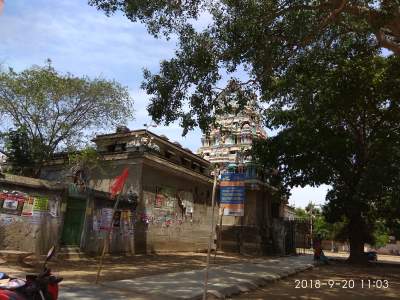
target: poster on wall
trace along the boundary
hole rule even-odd
[[[186,215],[188,215],[193,214],[194,210],[194,204],[193,195],[191,192],[187,191],[180,191],[178,194],[178,196],[184,208]]]
[[[159,193],[157,194],[156,194],[154,203],[154,207],[157,208],[162,208],[164,205],[166,198],[163,194]]]
[[[49,201],[48,207],[49,205],[49,214],[53,217],[59,217],[60,213],[60,202],[58,198]]]
[[[147,206],[153,206],[155,201],[155,197],[156,195],[154,193],[146,191],[143,191],[143,196],[144,202],[146,205]]]
[[[175,188],[169,187],[162,187],[157,189],[157,192],[155,196],[154,205],[155,208],[166,208],[172,210],[176,207],[177,203],[177,192]]]
[[[100,230],[108,230],[110,229],[110,225],[113,218],[112,213],[113,213],[113,209],[111,208],[102,208],[101,213]]]
[[[15,222],[15,216],[11,215],[4,214],[0,214],[0,223],[3,227],[4,226],[10,225]]]
[[[24,216],[29,217],[33,215],[34,198],[32,197],[27,197],[25,200],[23,208],[21,215]]]
[[[33,211],[33,213],[31,217],[29,218],[29,222],[30,224],[39,225],[43,223],[47,214],[47,212],[37,211]]]
[[[113,227],[115,228],[119,228],[121,224],[121,212],[122,211],[118,210],[116,211],[115,212],[113,218]]]
[[[124,236],[126,236],[130,234],[131,225],[130,222],[131,218],[130,217],[130,211],[128,210],[122,210],[121,215],[122,232]]]
[[[93,216],[92,224],[92,228],[94,232],[98,232],[100,227],[99,220],[98,221],[98,217],[95,213]]]
[[[230,172],[222,174],[220,185],[220,215],[222,211],[225,216],[244,216],[245,187],[244,174],[240,173],[231,173]]]
[[[49,203],[49,199],[47,197],[41,196],[36,196],[34,200],[33,211],[36,212],[47,212],[48,210]]]
[[[4,201],[3,205],[3,209],[12,210],[17,210],[18,208],[18,200],[16,199],[10,198],[6,198]]]
[[[2,213],[15,215],[19,215],[21,214],[24,203],[26,197],[24,194],[20,193],[6,193],[2,192],[4,193],[0,193],[0,199],[2,200],[0,203],[1,204],[0,208],[0,212]]]

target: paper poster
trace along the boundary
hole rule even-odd
[[[135,225],[137,221],[136,214],[134,211],[129,211],[128,215],[129,217],[129,232],[131,236],[133,236],[135,232]]]
[[[155,197],[154,207],[156,208],[160,208],[164,206],[164,201],[165,203],[166,197],[162,194],[157,194]]]
[[[113,209],[111,208],[102,208],[101,213],[100,230],[109,230],[111,222],[113,218],[112,213]]]
[[[119,228],[121,224],[121,211],[117,210],[118,211],[115,211],[113,218],[113,227],[115,228]]]
[[[17,210],[18,208],[18,200],[14,199],[7,199],[7,197],[4,201],[3,206],[4,209],[13,210]]]
[[[146,191],[143,191],[143,196],[144,202],[146,205],[147,206],[151,206],[153,205],[155,201],[155,197],[156,195],[154,193]]]
[[[33,197],[27,197],[24,203],[24,204],[21,216],[32,216],[33,213],[34,199]]]
[[[98,232],[100,229],[100,221],[97,215],[93,215],[93,230],[94,232]]]
[[[175,207],[176,202],[177,204],[177,199],[173,196],[168,196],[168,197],[165,202],[165,206],[170,209],[173,210]]]
[[[37,225],[41,224],[45,219],[46,215],[47,217],[47,212],[35,211],[33,211],[32,216],[28,219],[29,221],[29,223]]]
[[[60,213],[60,201],[56,200],[50,201],[49,202],[49,214],[53,217],[59,217]]]
[[[182,204],[185,209],[185,213],[188,214],[193,214],[194,210],[194,204],[193,195],[191,192],[187,191],[181,191],[178,193],[178,197],[180,198]]]
[[[35,197],[33,209],[33,211],[45,212],[49,211],[48,210],[49,201],[47,197],[37,196],[39,197]]]
[[[1,201],[0,204],[2,204],[0,207],[0,212],[8,214],[19,215],[20,215],[23,207],[26,196],[24,194],[15,192],[13,193],[0,193],[0,197]]]
[[[122,210],[121,215],[121,221],[123,233],[125,235],[129,235],[130,231],[131,224],[130,223],[130,211],[128,210]]]
[[[0,214],[0,224],[2,224],[4,226],[9,225],[15,222],[14,216],[10,215],[2,214]]]

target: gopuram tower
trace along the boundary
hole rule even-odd
[[[262,126],[260,115],[256,110],[255,100],[248,103],[239,113],[228,113],[217,117],[215,124],[207,133],[201,137],[202,147],[198,149],[197,153],[205,159],[218,166],[223,169],[236,168],[242,169],[246,174],[246,178],[256,178],[258,173],[256,165],[253,164],[250,152],[253,140],[258,139],[266,139],[267,135]],[[231,106],[235,108],[235,99],[230,95],[224,95],[224,97],[230,97]]]

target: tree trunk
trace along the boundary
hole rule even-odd
[[[356,217],[357,220],[351,220],[349,226],[349,233],[350,255],[348,259],[349,263],[353,263],[360,264],[367,263],[367,257],[364,253],[365,233],[365,227],[363,223],[360,218]]]

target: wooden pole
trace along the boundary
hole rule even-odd
[[[222,250],[222,222],[225,208],[222,208],[222,212],[220,217],[220,221],[218,234],[217,239],[217,246],[215,252],[214,259],[214,263],[216,263],[216,259],[217,253],[218,248]],[[219,248],[218,246],[219,243]]]
[[[203,300],[206,300],[207,296],[208,277],[209,265],[210,258],[211,246],[214,230],[214,208],[216,189],[217,185],[218,169],[214,169],[214,181],[212,193],[212,199],[211,203],[212,207],[212,213],[211,226],[209,239],[208,244],[207,258],[205,271],[204,284]]]
[[[113,226],[114,217],[115,211],[116,211],[120,200],[120,196],[118,195],[113,208],[112,212],[112,216],[107,233],[107,235],[105,239],[104,240],[102,252],[100,259],[97,273],[95,285],[99,283],[100,275],[103,265],[104,258],[106,250],[107,241],[111,240],[110,239]],[[111,241],[110,244],[111,246]]]

